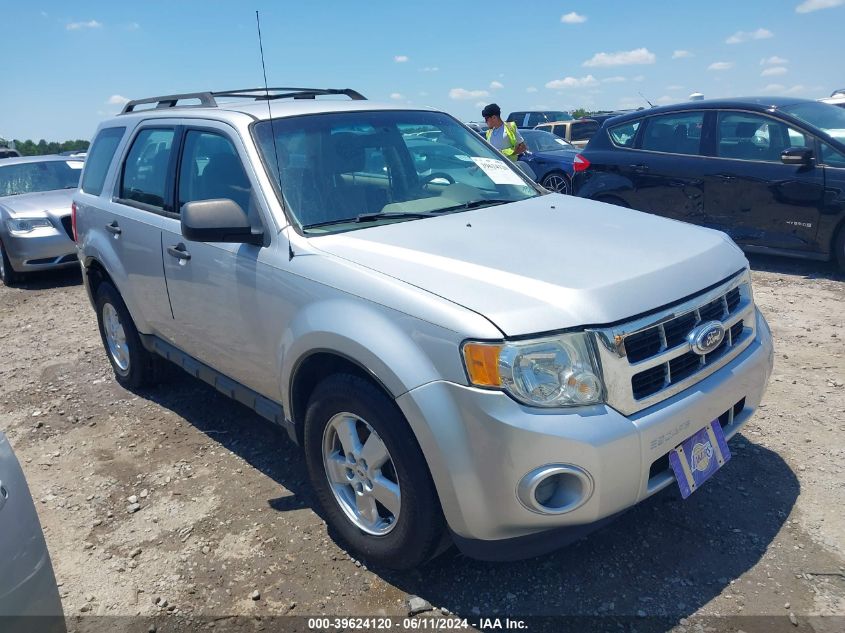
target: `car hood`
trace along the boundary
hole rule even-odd
[[[379,226],[357,231],[311,238],[310,242],[318,249],[404,281],[485,316],[508,337],[583,326],[614,323],[670,304],[719,282],[747,265],[744,255],[723,233],[623,208],[569,196],[549,194],[524,201],[438,217]]]
[[[21,216],[39,216],[43,214],[57,218],[70,215],[71,211],[72,197],[77,189],[66,189],[51,191],[23,194],[12,196],[0,197],[0,204],[8,210],[12,217]]]

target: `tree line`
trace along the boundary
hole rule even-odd
[[[32,140],[19,140],[15,139],[10,146],[18,150],[22,156],[33,156],[53,154],[57,154],[64,151],[87,151],[89,145],[89,141],[79,139],[60,142],[52,141],[49,142],[43,139],[39,140],[37,143]]]

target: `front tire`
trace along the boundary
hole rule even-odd
[[[10,287],[22,281],[24,275],[14,270],[8,257],[2,241],[0,241],[0,279],[5,285]]]
[[[444,521],[436,492],[424,457],[404,417],[392,400],[370,381],[352,374],[336,374],[327,378],[317,386],[310,398],[305,417],[304,448],[310,481],[329,525],[352,551],[371,562],[393,569],[405,569],[416,567],[437,554],[443,541]]]
[[[118,383],[126,389],[137,390],[156,381],[160,373],[160,368],[163,361],[149,352],[143,347],[138,332],[125,304],[117,290],[108,282],[102,282],[96,292],[96,306],[99,330],[104,347]]]

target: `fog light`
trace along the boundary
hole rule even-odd
[[[572,511],[584,504],[590,497],[593,491],[593,480],[587,472],[575,466],[567,465],[548,465],[537,469],[528,474],[523,478],[518,486],[517,495],[521,503],[529,510],[544,514],[561,514]]]

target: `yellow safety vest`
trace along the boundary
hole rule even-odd
[[[516,154],[516,148],[518,144],[516,134],[517,127],[515,122],[504,122],[504,132],[511,146],[511,147],[500,150],[506,157],[515,162],[518,160],[518,154]],[[489,143],[494,129],[488,129],[486,133],[486,138]]]

